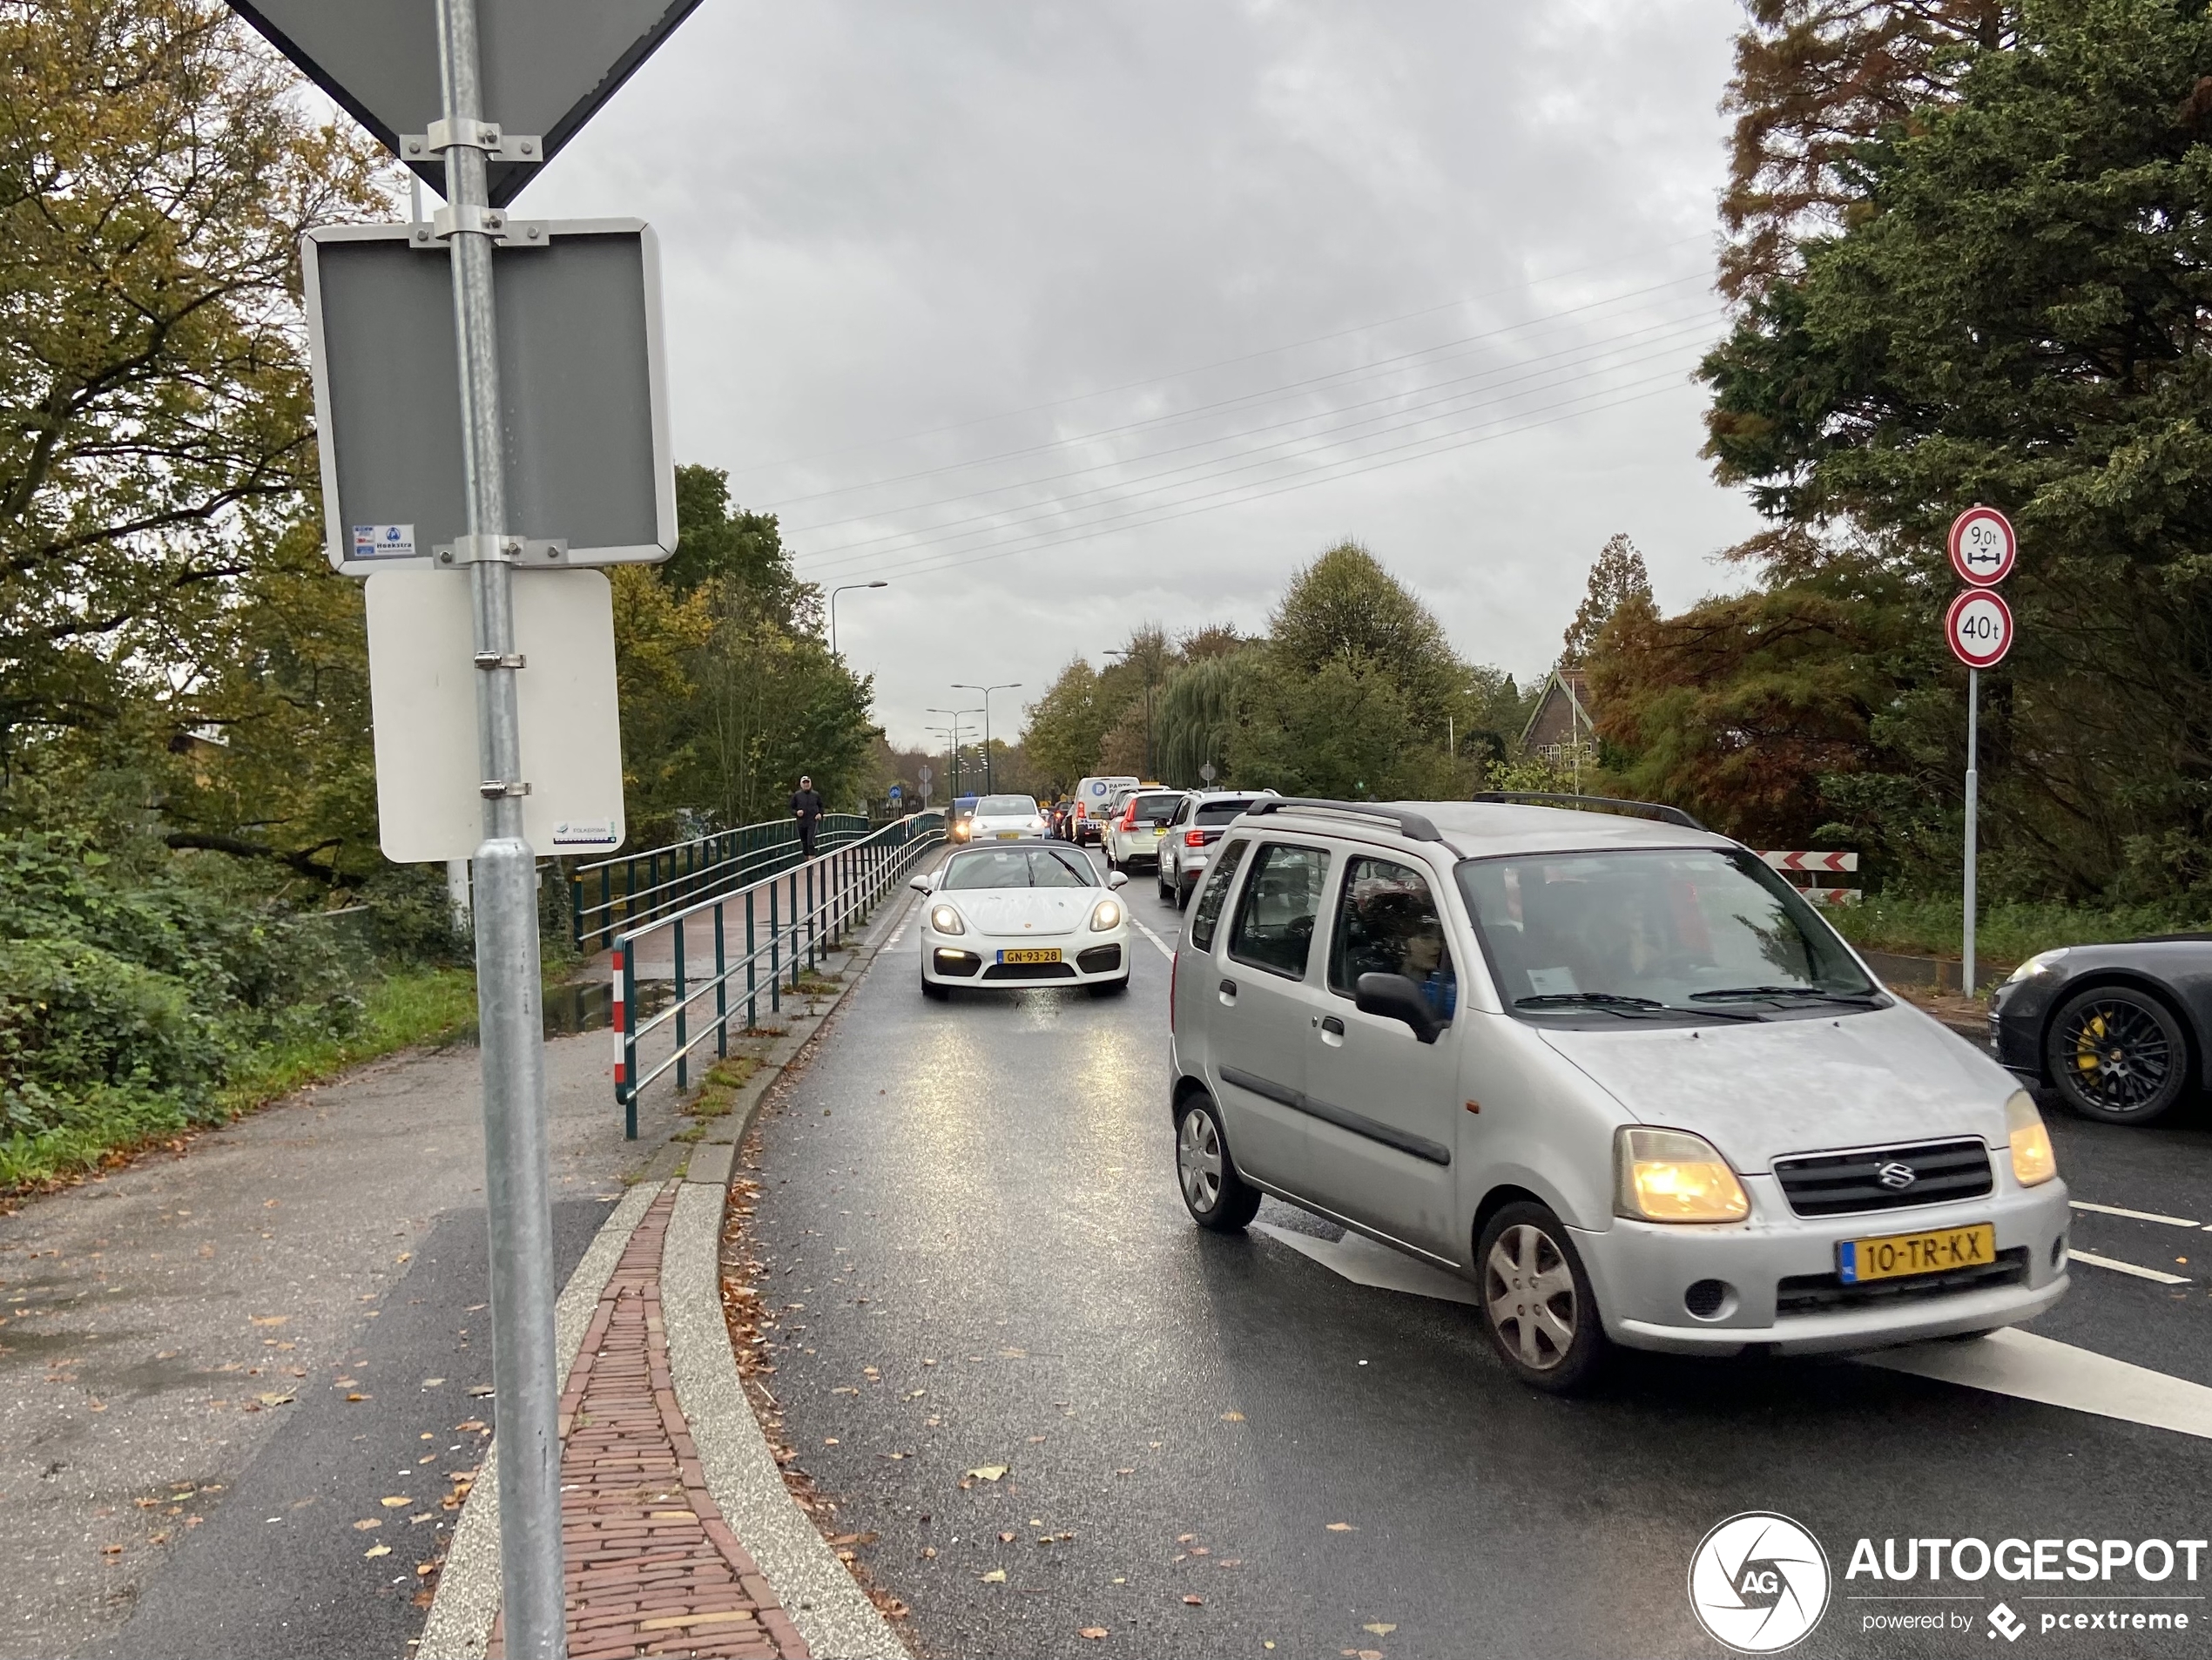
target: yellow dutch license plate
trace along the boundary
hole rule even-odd
[[[1994,1225],[1983,1224],[1838,1242],[1837,1248],[1839,1279],[1849,1284],[1986,1265],[1994,1262]]]
[[[1003,948],[997,953],[997,961],[1003,964],[1037,964],[1057,963],[1062,960],[1060,948]]]
[[[1021,833],[1011,831],[996,832],[996,839],[1004,840],[1018,840]]]
[[[1167,827],[1163,825],[1155,825],[1152,832],[1157,838],[1163,835]]]

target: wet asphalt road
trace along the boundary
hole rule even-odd
[[[1887,1586],[1840,1578],[1858,1537],[2199,1538],[2212,1531],[2206,1441],[1839,1361],[1697,1362],[1632,1356],[1593,1398],[1557,1401],[1515,1385],[1490,1354],[1467,1307],[1354,1285],[1264,1234],[1217,1238],[1190,1225],[1177,1197],[1165,1093],[1166,955],[1138,936],[1131,993],[1111,1002],[1037,990],[921,998],[912,933],[878,959],[809,1067],[761,1124],[762,1201],[752,1229],[784,1325],[769,1352],[799,1461],[840,1504],[868,1573],[912,1606],[911,1635],[924,1656],[1594,1656],[1715,1655],[1683,1594],[1689,1556],[1709,1528],[1743,1509],[1780,1510],[1825,1542],[1837,1597],[1803,1655],[1993,1653],[1981,1618],[2000,1593],[2032,1621],[2021,1653],[2191,1654],[2204,1646],[2204,1583],[2114,1584],[2110,1590],[2191,1598],[2148,1606],[2194,1612],[2192,1632],[2069,1636],[2035,1630],[2036,1597],[2099,1591],[2076,1583]],[[2037,1328],[2055,1339],[2212,1383],[2212,1303],[2192,1230],[2078,1212],[2078,1245],[2193,1279],[2175,1288],[2077,1266],[2074,1293]],[[2212,1140],[2200,1115],[2170,1130],[2122,1131],[2054,1121],[2076,1198],[2212,1221]],[[1953,1634],[1867,1630],[1871,1612],[1956,1607],[1970,1628]],[[1171,946],[1177,919],[1142,876],[1127,891],[1135,914]],[[1335,1232],[1271,1200],[1260,1220],[1328,1236]],[[1941,1590],[1955,1603],[1874,1603],[1852,1599]]]

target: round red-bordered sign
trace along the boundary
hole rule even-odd
[[[2013,641],[2014,627],[2012,613],[2000,594],[1987,588],[1973,588],[1958,595],[1948,607],[1946,622],[1946,638],[1955,656],[1972,669],[1993,668],[2006,656]]]
[[[1948,556],[1959,577],[1977,587],[1991,587],[2003,581],[2013,570],[2018,554],[2017,538],[2008,518],[1996,509],[1977,505],[1958,515],[1949,530]]]

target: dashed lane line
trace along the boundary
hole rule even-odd
[[[1971,1344],[1941,1341],[1908,1346],[1855,1357],[1858,1363],[2206,1439],[2212,1439],[2212,1388],[2016,1328],[2004,1328]],[[1263,1223],[1252,1227],[1353,1283],[1463,1304],[1476,1302],[1474,1289],[1458,1277],[1351,1232],[1334,1242]],[[2175,1278],[2093,1258],[2090,1261],[2156,1279]]]
[[[2067,1253],[2069,1259],[2165,1285],[2185,1285],[2190,1283],[2188,1277],[2176,1276],[2161,1271],[2142,1267],[2114,1258],[2069,1248]]]
[[[2201,1227],[2194,1219],[2079,1200],[2069,1200],[2071,1209],[2193,1229]]]
[[[1175,951],[1163,941],[1161,937],[1150,928],[1132,914],[1129,919],[1160,952],[1165,957],[1172,962]]]

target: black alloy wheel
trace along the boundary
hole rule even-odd
[[[2057,1093],[2080,1115],[2102,1123],[2148,1124],[2170,1110],[2187,1094],[2190,1072],[2189,1043],[2179,1019],[2163,1002],[2148,992],[2128,987],[2091,987],[2066,1001],[2054,1017],[2046,1037],[2046,1063]]]

